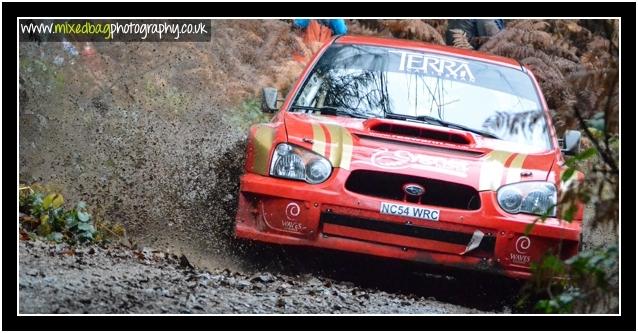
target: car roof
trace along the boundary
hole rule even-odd
[[[421,41],[417,41],[391,38],[384,38],[368,36],[363,36],[348,35],[337,37],[334,42],[338,44],[353,44],[401,48],[435,53],[445,55],[454,56],[458,56],[474,60],[484,61],[522,70],[522,66],[517,60],[510,58],[498,56],[482,52],[435,44],[427,43]]]

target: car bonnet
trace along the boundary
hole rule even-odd
[[[500,140],[485,138],[469,132],[427,124],[377,118],[363,119],[347,117],[285,112],[284,119],[288,139],[290,143],[303,147],[327,158],[334,167],[349,170],[366,170],[411,175],[468,185],[480,191],[490,190],[494,191],[503,185],[521,181],[546,180],[551,169],[556,155],[554,151],[539,152],[528,146]]]

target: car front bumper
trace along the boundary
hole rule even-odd
[[[496,202],[495,192],[490,191],[480,192],[482,207],[472,211],[439,207],[433,207],[440,210],[439,220],[435,221],[380,214],[380,204],[389,200],[352,193],[343,188],[349,172],[341,169],[336,169],[330,179],[322,184],[316,185],[247,173],[242,176],[235,230],[237,237],[270,243],[325,248],[472,270],[492,272],[515,278],[527,278],[531,275],[530,264],[541,259],[544,254],[551,250],[563,259],[577,254],[580,237],[580,222],[566,223],[552,218],[536,223],[528,234],[526,229],[537,217],[520,214],[513,215],[503,212]],[[477,233],[482,235],[480,245],[467,252],[469,242]]]

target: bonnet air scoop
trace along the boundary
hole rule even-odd
[[[375,118],[364,121],[364,126],[371,132],[396,136],[422,139],[460,145],[469,145],[475,143],[473,136],[468,133],[442,127],[424,124]]]

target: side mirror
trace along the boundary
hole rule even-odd
[[[565,133],[564,139],[559,141],[562,143],[561,151],[566,155],[575,155],[579,152],[580,148],[581,134],[579,131],[571,130],[567,130]]]
[[[262,97],[261,108],[263,112],[268,113],[273,113],[277,111],[278,92],[277,88],[267,87],[262,89]]]

